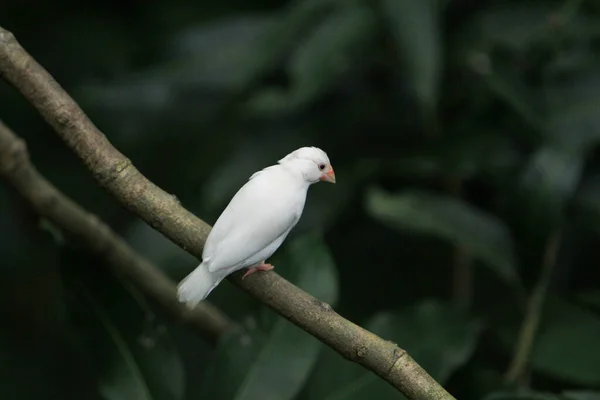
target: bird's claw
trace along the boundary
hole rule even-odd
[[[242,279],[245,279],[247,276],[252,274],[257,271],[268,271],[274,269],[274,266],[270,264],[261,263],[261,264],[255,267],[251,268],[248,269],[246,273],[242,276]]]

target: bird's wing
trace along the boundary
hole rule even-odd
[[[289,231],[299,220],[304,202],[293,201],[295,196],[290,196],[287,190],[281,190],[284,183],[278,175],[264,170],[264,174],[254,175],[234,196],[215,224],[209,236],[203,256],[203,262],[207,264],[209,271],[213,272],[235,266],[244,267],[244,261],[262,250],[282,235]]]

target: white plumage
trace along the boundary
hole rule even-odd
[[[264,263],[280,246],[301,217],[309,186],[321,180],[335,183],[335,174],[326,153],[315,147],[303,147],[289,154],[273,165],[253,174],[248,181],[233,197],[214,225],[207,238],[203,252],[201,264],[178,284],[178,299],[192,307],[207,297],[212,290],[228,275],[243,268],[249,268],[244,277],[257,271],[273,270],[273,266]]]

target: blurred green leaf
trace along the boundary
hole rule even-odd
[[[289,63],[289,69],[292,81],[291,93],[283,94],[278,91],[268,90],[261,94],[253,103],[254,111],[267,112],[293,109],[313,101],[351,72],[355,70],[365,52],[370,48],[376,33],[376,20],[369,7],[357,2],[348,2],[348,6],[340,7],[330,15],[310,34],[300,43],[297,51],[293,54]]]
[[[484,49],[488,50],[492,47],[499,45],[512,50],[525,53],[535,47],[539,48],[548,45],[556,45],[560,44],[559,38],[585,40],[600,33],[597,22],[593,16],[577,12],[581,2],[577,0],[556,3],[543,1],[526,1],[497,3],[483,8],[473,19],[476,30],[471,32],[471,38],[478,43]]]
[[[493,393],[485,397],[484,396],[484,400],[560,400],[560,397],[551,393],[547,393],[528,391],[524,391],[516,393],[506,391],[502,391],[497,393]]]
[[[185,372],[174,343],[168,333],[162,331],[160,326],[153,326],[150,312],[143,303],[143,297],[134,289],[127,286],[127,290],[111,277],[98,277],[93,283],[79,284],[77,291],[78,297],[71,306],[80,336],[83,340],[97,371],[100,390],[106,399],[113,400],[184,399]]]
[[[242,390],[252,371],[261,368],[256,364],[262,348],[268,344],[269,336],[259,330],[255,319],[249,319],[244,329],[231,332],[222,338],[217,348],[215,360],[204,379],[202,394],[201,398],[226,400],[241,398],[238,393]]]
[[[597,64],[589,71],[578,71],[567,78],[557,79],[553,82],[546,84],[544,94],[548,117],[548,133],[552,141],[567,148],[587,150],[589,146],[597,143],[600,139],[600,114],[598,110],[600,106],[600,97],[597,88],[600,83],[600,75],[597,71]]]
[[[494,176],[508,173],[517,167],[522,157],[513,139],[503,134],[477,131],[475,134],[447,135],[426,148],[421,152],[417,152],[390,163],[382,163],[386,171],[393,171],[408,177],[429,177],[447,174],[465,179],[481,175],[489,175]]]
[[[210,23],[200,25],[180,32],[169,44],[167,48],[174,60],[155,72],[167,72],[166,77],[175,78],[173,82],[203,84],[214,89],[220,88],[227,90],[242,84],[247,78],[247,72],[260,56],[256,50],[267,33],[277,22],[275,15],[263,14],[245,15],[241,14],[216,20]]]
[[[546,146],[541,148],[534,153],[519,179],[516,190],[510,198],[511,206],[509,213],[513,233],[519,246],[519,258],[522,265],[526,267],[528,271],[536,271],[542,262],[550,235],[554,234],[564,220],[566,207],[572,199],[580,180],[585,160],[582,153],[567,148],[555,146]]]
[[[538,137],[549,136],[553,140],[571,147],[585,145],[597,140],[598,134],[593,132],[592,125],[597,125],[597,119],[592,111],[597,102],[595,92],[591,89],[597,82],[595,59],[591,50],[585,51],[585,46],[567,46],[568,40],[578,36],[584,43],[592,35],[600,32],[594,19],[577,12],[578,2],[567,1],[562,8],[552,3],[539,1],[506,4],[485,8],[483,12],[474,19],[475,31],[470,31],[468,58],[471,69],[477,72],[495,94],[514,109],[533,129]],[[569,80],[563,76],[541,85],[532,82],[531,75],[541,75],[547,80],[548,75],[564,74],[564,69],[577,70]],[[552,48],[552,57],[544,63],[540,72],[537,57]],[[496,45],[515,51],[510,53],[496,51]]]
[[[600,335],[600,318],[591,312],[566,302],[553,299],[548,303],[534,347],[531,359],[531,365],[534,370],[574,383],[593,386],[600,385],[600,343],[598,339]]]
[[[365,328],[387,340],[391,340],[403,348],[426,370],[441,384],[445,384],[452,374],[469,360],[477,344],[480,324],[471,318],[448,305],[436,300],[425,300],[420,303],[396,313],[382,312],[375,315],[365,324]],[[379,400],[396,399],[400,397],[397,390],[371,372],[356,364],[349,362],[328,348],[323,354],[304,394],[306,399],[347,400],[374,398]]]
[[[582,154],[552,147],[545,147],[536,152],[524,172],[521,181],[522,188],[528,196],[533,196],[530,200],[531,209],[547,207],[545,211],[552,215],[558,215],[578,186],[582,171],[584,161]]]
[[[550,27],[550,16],[557,10],[550,2],[530,1],[521,1],[514,3],[503,3],[483,8],[474,20],[476,31],[472,33],[472,38],[479,43],[481,47],[488,50],[495,45],[501,45],[517,51],[523,51],[540,42],[549,39]]]
[[[442,2],[438,0],[380,0],[383,15],[388,21],[391,32],[396,42],[404,63],[408,71],[408,79],[413,88],[417,98],[428,115],[437,108],[440,74],[442,60],[441,23]]]
[[[598,339],[600,335],[600,317],[594,312],[555,297],[549,297],[541,317],[541,325],[533,346],[530,361],[531,368],[536,372],[560,379],[562,381],[580,385],[593,386],[600,385],[600,343]],[[503,343],[513,352],[513,344],[516,339],[517,325],[503,328],[498,332]]]
[[[521,391],[517,393],[502,391],[503,392],[493,393],[485,397],[485,400],[596,400],[600,399],[600,393],[591,391],[566,391],[559,395],[551,393],[527,391]]]
[[[191,121],[195,124],[206,120],[230,93],[234,92],[247,83],[258,59],[265,56],[259,51],[265,36],[277,21],[273,16],[257,14],[250,16],[243,15],[224,18],[211,23],[183,30],[166,43],[168,54],[165,62],[153,64],[143,69],[138,69],[111,81],[82,83],[75,90],[76,98],[80,98],[84,105],[100,115],[108,113],[119,118],[110,118],[105,123],[113,131],[117,131],[120,142],[133,147],[141,140],[146,144],[158,137],[183,136],[181,130],[171,128],[187,121],[188,130]],[[202,135],[204,131],[194,128],[198,135]],[[147,135],[150,130],[154,135]]]
[[[283,11],[269,15],[243,15],[225,18],[216,22],[185,31],[168,43],[168,48],[176,49],[168,62],[153,65],[145,70],[139,70],[112,82],[93,83],[80,86],[78,96],[96,110],[112,114],[119,111],[119,118],[111,118],[105,122],[113,125],[133,145],[141,138],[147,138],[147,130],[156,128],[158,123],[162,127],[159,131],[162,136],[181,132],[172,129],[172,125],[188,120],[195,124],[202,124],[216,115],[229,103],[243,102],[245,98],[260,86],[261,79],[279,66],[297,42],[305,36],[307,30],[320,23],[338,4],[339,0],[292,1]]]
[[[245,83],[247,84],[266,72],[272,69],[274,65],[282,61],[289,51],[291,47],[305,36],[307,30],[320,23],[320,21],[328,15],[339,6],[344,4],[345,0],[308,0],[300,1],[296,0],[289,3],[289,6],[280,14],[278,20],[269,30],[261,40],[256,50],[258,55],[254,66],[249,72]]]
[[[600,400],[600,392],[596,391],[573,390],[568,391],[564,391],[561,396],[567,400]]]
[[[301,389],[316,361],[320,350],[323,345],[316,339],[280,316],[276,316],[270,311],[264,310],[270,314],[262,318],[271,319],[267,332],[261,332],[255,319],[248,329],[233,334],[224,339],[218,346],[216,362],[206,378],[204,398],[226,400],[230,399],[241,400],[249,399],[280,400],[293,399]],[[334,263],[329,251],[319,235],[306,235],[295,240],[290,244],[288,256],[293,265],[282,268],[294,272],[295,277],[291,281],[309,293],[326,302],[335,303],[337,296],[337,277]],[[280,269],[276,264],[276,270]]]
[[[485,54],[473,54],[471,59],[472,69],[483,68],[478,72],[481,78],[495,95],[513,109],[518,116],[530,126],[531,131],[520,131],[521,136],[527,138],[531,141],[538,140],[544,131],[544,121],[542,115],[542,106],[537,92],[530,87],[524,80],[522,74],[511,70],[505,66],[499,63],[491,64],[492,60]]]
[[[378,189],[372,189],[367,196],[367,210],[374,218],[391,227],[405,231],[429,235],[445,239],[469,250],[473,257],[480,259],[503,279],[512,284],[517,282],[516,268],[511,235],[506,226],[498,219],[474,208],[463,202],[447,195],[436,195],[415,191],[407,191],[401,194],[390,194]]]

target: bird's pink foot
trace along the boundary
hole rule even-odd
[[[257,271],[268,271],[274,269],[274,266],[270,264],[265,264],[264,262],[259,265],[255,267],[251,268],[248,269],[246,273],[242,276],[242,279],[246,278],[249,275]]]

